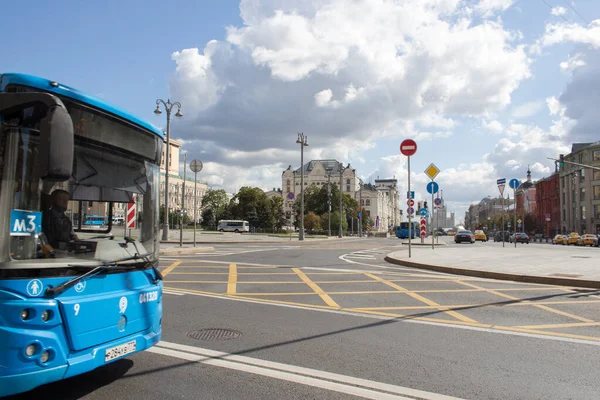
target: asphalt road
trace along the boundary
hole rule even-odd
[[[16,398],[111,399],[298,399],[402,398],[443,399],[443,395],[467,399],[597,399],[600,387],[597,377],[600,352],[599,291],[453,276],[395,266],[382,261],[385,254],[403,247],[397,239],[370,239],[253,245],[216,245],[213,253],[163,258],[161,263],[165,277],[163,343],[149,351],[108,365],[89,374],[44,387]],[[467,252],[473,246],[502,245],[493,242],[462,245]]]

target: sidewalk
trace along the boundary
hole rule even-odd
[[[446,273],[496,279],[558,285],[583,287],[600,289],[600,249],[587,247],[577,247],[518,244],[516,248],[511,244],[507,244],[503,248],[501,243],[486,242],[479,245],[465,244],[444,247],[440,246],[433,249],[422,246],[415,246],[412,250],[412,257],[409,259],[407,249],[390,253],[386,257],[386,261],[400,265]]]

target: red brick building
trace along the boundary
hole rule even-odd
[[[536,191],[536,201],[538,209],[536,216],[536,224],[544,227],[544,234],[551,237],[559,232],[561,223],[560,216],[560,197],[559,174],[555,172],[550,176],[539,180],[535,183]],[[546,215],[550,214],[550,222],[546,221]]]
[[[531,178],[531,172],[528,167],[527,174],[527,180],[520,184],[519,188],[516,191],[516,211],[517,217],[523,222],[522,229],[526,232],[530,233],[536,230],[536,226],[528,226],[532,223],[525,221],[525,216],[528,215],[535,217],[538,211],[536,192],[536,187]]]

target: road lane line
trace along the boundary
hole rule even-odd
[[[587,323],[583,322],[581,323],[573,323],[557,324],[537,325],[515,326],[514,328],[534,330],[545,329],[561,328],[580,327],[596,326],[600,326],[600,322],[593,322]]]
[[[418,294],[408,290],[392,282],[386,280],[378,276],[368,273],[365,274],[365,275],[388,286],[396,289],[419,301],[431,306],[438,307],[438,310],[442,311],[448,315],[453,317],[461,321],[471,323],[478,324],[478,322],[457,312],[445,309],[444,311],[443,306],[437,303]]]
[[[167,276],[170,273],[178,266],[182,263],[182,260],[179,260],[172,263],[172,264],[163,271],[162,272],[163,277]]]
[[[162,292],[165,294],[167,294],[179,296],[183,296],[185,295],[184,293],[180,293],[176,291],[166,290],[164,288]]]
[[[292,272],[293,271],[317,294],[318,294],[321,298],[328,306],[336,308],[341,308],[337,303],[316,284],[303,272],[297,268],[292,268]]]
[[[227,287],[227,294],[234,294],[236,293],[237,273],[237,269],[236,264],[232,263],[229,266],[229,277]]]
[[[372,399],[396,399],[409,400],[413,399],[432,400],[460,400],[459,398],[365,379],[303,367],[221,352],[214,350],[160,341],[156,347],[150,348],[161,351],[153,351],[153,353],[161,354],[222,367],[235,369],[246,372],[253,373],[317,387]],[[317,382],[321,385],[313,385]]]
[[[584,322],[595,322],[593,320],[558,310],[552,308],[544,305],[537,304],[534,302],[528,300],[524,300],[495,290],[490,289],[486,289],[476,285],[458,280],[456,280],[457,283],[477,289],[482,289],[487,292],[502,297],[512,300],[518,301],[529,304],[537,308],[574,319]]]
[[[188,289],[169,287],[168,290],[175,290],[185,294],[224,300],[245,302],[260,305],[266,305],[290,308],[299,310],[331,313],[354,317],[363,318],[411,323],[440,327],[469,330],[478,332],[509,335],[530,338],[596,346],[600,346],[600,337],[595,337],[579,336],[550,332],[538,331],[499,326],[493,326],[480,324],[478,325],[463,323],[459,321],[448,321],[444,320],[434,321],[426,320],[422,318],[400,318],[396,315],[392,314],[386,315],[381,313],[347,309],[333,309],[329,307],[264,299],[248,298],[237,295],[235,296],[230,296]]]

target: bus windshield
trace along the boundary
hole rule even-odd
[[[135,202],[138,212],[136,237],[139,252],[155,258],[157,250],[159,178],[158,160],[162,144],[161,138],[136,126],[62,97],[73,121],[75,134],[75,145],[72,177],[66,182],[54,182],[41,180],[38,173],[40,138],[36,119],[31,109],[24,109],[15,125],[3,124],[0,139],[0,174],[2,181],[0,188],[0,204],[10,204],[10,220],[5,216],[1,226],[5,227],[9,244],[10,257],[0,268],[10,269],[63,267],[74,260],[106,261],[129,257],[130,251],[111,238],[113,234],[124,236],[123,230],[113,231],[115,209],[122,215],[127,203]],[[15,215],[24,217],[23,221],[31,221],[37,228],[29,231],[25,222],[15,222]]]

